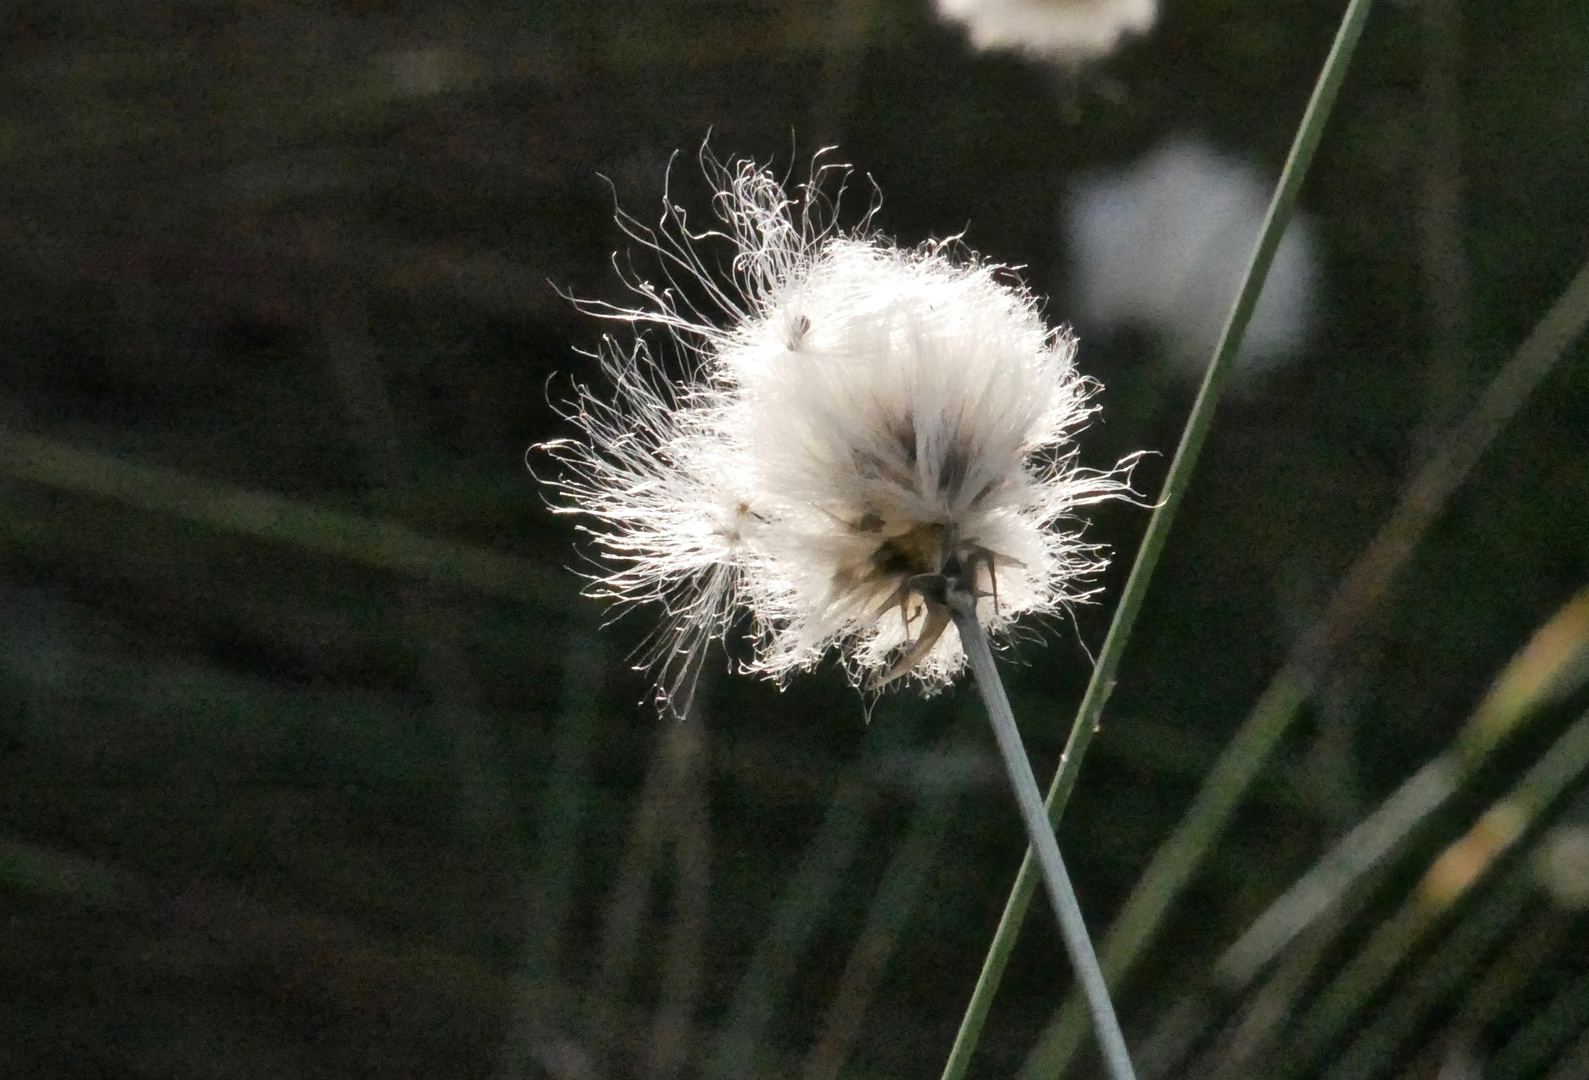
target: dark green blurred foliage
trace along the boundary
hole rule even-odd
[[[714,673],[692,726],[658,720],[624,658],[648,630],[645,612],[601,628],[599,607],[578,597],[579,541],[524,468],[526,447],[563,432],[553,410],[602,334],[558,293],[616,300],[614,201],[650,220],[674,151],[673,193],[704,216],[698,145],[803,171],[821,145],[877,181],[881,228],[907,242],[950,234],[1021,271],[1062,322],[1072,290],[1058,216],[1085,170],[1124,165],[1169,134],[1191,133],[1276,173],[1339,13],[1337,4],[1170,3],[1155,32],[1076,72],[974,53],[920,3],[886,0],[438,3],[398,0],[20,0],[0,6],[0,1010],[0,1075],[25,1077],[920,1076],[939,1069],[1025,841],[971,694],[885,698],[871,715],[832,669],[778,688]],[[1304,357],[1224,405],[1060,836],[1091,923],[1104,927],[1260,690],[1388,510],[1431,439],[1474,399],[1589,254],[1589,13],[1573,3],[1444,4],[1460,30],[1448,86],[1430,90],[1430,0],[1376,11],[1302,197],[1325,245],[1324,319]],[[1246,988],[1173,1039],[1175,1011],[1245,928],[1335,841],[1447,746],[1507,661],[1589,578],[1589,366],[1576,346],[1490,450],[1336,666],[1118,1002],[1132,1044],[1178,1047],[1165,1068],[1184,1075],[1268,1076]],[[1489,990],[1429,996],[1374,1075],[1429,1076],[1466,1054],[1505,1076],[1569,1076],[1584,1052],[1585,924],[1531,884],[1538,835],[1585,812],[1576,779],[1353,1018],[1374,1017],[1433,963]],[[1544,708],[1423,825],[1307,956],[1305,935],[1257,990],[1308,1011],[1441,856],[1567,732],[1586,702],[1581,688]],[[1011,698],[1046,779],[1146,514],[1115,505],[1091,529],[1118,554],[1100,601],[1011,653]],[[1190,398],[1154,374],[1154,342],[1082,328],[1081,365],[1107,387],[1083,461],[1172,446]],[[1054,929],[1041,912],[1026,930],[976,1059],[975,1076],[1013,1073],[1069,984]],[[1466,284],[1454,295],[1428,245],[1430,146],[1458,132],[1456,234]],[[1468,956],[1445,954],[1487,904],[1507,914]],[[1344,1041],[1301,1071],[1348,1068]],[[1163,459],[1137,473],[1151,498]]]

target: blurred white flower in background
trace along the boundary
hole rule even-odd
[[[1140,326],[1161,336],[1176,375],[1192,382],[1202,377],[1250,257],[1273,190],[1251,166],[1218,155],[1198,141],[1178,137],[1159,146],[1126,171],[1095,176],[1079,187],[1064,220],[1070,252],[1076,317],[1086,329]],[[1315,318],[1319,274],[1317,248],[1311,223],[1299,214],[1292,219],[1278,249],[1237,360],[1236,375],[1251,375],[1279,365],[1302,351]]]
[[[451,92],[465,87],[481,78],[484,74],[481,63],[464,51],[449,46],[429,45],[385,52],[378,59],[386,77],[386,90],[391,96],[399,98],[422,98]]]
[[[940,18],[963,25],[975,49],[1017,52],[1033,59],[1073,61],[1105,55],[1115,48],[1124,34],[1145,32],[1154,24],[1158,0],[934,0]]]
[[[1569,824],[1556,827],[1544,838],[1538,858],[1537,868],[1541,883],[1552,900],[1559,908],[1570,911],[1589,910],[1589,824]]]
[[[656,232],[621,216],[627,232],[662,258],[664,284],[631,281],[641,307],[583,306],[608,318],[669,329],[686,359],[684,378],[670,378],[645,345],[607,344],[600,356],[611,390],[581,389],[566,413],[582,435],[543,446],[560,464],[558,510],[581,516],[603,559],[589,591],[624,603],[656,602],[665,617],[643,662],[660,670],[660,695],[686,708],[705,648],[746,613],[756,647],[747,669],[776,679],[809,667],[835,648],[855,681],[873,689],[907,675],[928,689],[948,683],[966,662],[944,598],[949,587],[972,590],[982,625],[999,634],[1022,615],[1051,613],[1089,593],[1084,579],[1102,565],[1094,548],[1079,539],[1078,509],[1125,491],[1123,474],[1078,468],[1072,437],[1091,413],[1092,384],[1074,368],[1074,340],[1044,324],[1034,297],[1004,267],[984,263],[952,241],[902,249],[866,231],[847,233],[812,219],[813,184],[796,203],[770,173],[744,161],[726,168],[710,163],[721,229],[692,233],[682,210],[669,204]],[[717,266],[732,267],[732,281],[721,281]]]

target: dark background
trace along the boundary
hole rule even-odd
[[[649,628],[642,613],[602,629],[600,606],[577,597],[578,540],[525,469],[530,444],[565,433],[550,405],[591,372],[600,328],[558,293],[616,301],[614,203],[651,220],[674,152],[673,193],[704,213],[697,147],[795,170],[829,143],[882,191],[877,227],[907,243],[952,234],[1022,273],[1061,323],[1072,287],[1060,218],[1081,177],[1129,164],[1169,135],[1189,135],[1276,176],[1343,5],[1249,0],[1167,4],[1155,31],[1080,69],[975,53],[922,2],[879,0],[404,2],[400,0],[40,0],[0,4],[0,1076],[26,1077],[937,1076],[1025,845],[973,693],[884,698],[871,713],[831,667],[779,689],[712,670],[697,724],[660,722],[624,658]],[[1060,834],[1090,922],[1104,929],[1228,738],[1441,433],[1470,405],[1589,254],[1589,10],[1566,2],[1379,4],[1301,197],[1322,253],[1320,319],[1303,356],[1223,404]],[[1589,372],[1575,346],[1483,458],[1309,706],[1118,1001],[1136,1043],[1225,946],[1331,842],[1448,742],[1500,668],[1589,578]],[[1100,600],[1015,650],[1011,692],[1041,779],[1049,777],[1148,513],[1117,504],[1097,513],[1090,535],[1117,553]],[[1080,366],[1106,384],[1084,463],[1150,448],[1137,487],[1155,494],[1192,394],[1165,374],[1153,336],[1081,327]],[[1069,983],[1050,918],[1035,910],[979,1048],[974,1076],[1010,1075]],[[1481,1060],[1584,978],[1582,917],[1473,1036]],[[1480,775],[1423,842],[1421,867],[1518,778],[1576,713],[1559,705]],[[1413,1031],[1392,1072],[1427,1076],[1438,1025]],[[1419,877],[1402,868],[1350,942]]]

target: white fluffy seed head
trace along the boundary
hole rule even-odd
[[[1104,56],[1113,51],[1126,34],[1147,32],[1156,20],[1158,0],[934,0],[940,18],[963,25],[975,49],[1017,52],[1033,59],[1072,62]]]
[[[706,645],[747,613],[755,646],[745,668],[779,679],[837,650],[855,682],[875,687],[904,675],[930,690],[949,682],[965,663],[940,597],[948,577],[979,593],[978,618],[997,635],[1024,615],[1052,613],[1088,594],[1085,579],[1102,565],[1094,548],[1078,539],[1076,510],[1126,491],[1123,469],[1100,473],[1077,467],[1071,438],[1090,413],[1093,384],[1074,369],[1074,340],[1044,325],[1035,299],[1002,267],[983,263],[951,242],[901,249],[864,230],[845,234],[814,219],[820,170],[795,204],[771,174],[746,161],[727,168],[707,161],[724,230],[691,234],[683,212],[669,204],[657,231],[620,216],[627,232],[661,257],[671,285],[630,282],[646,303],[637,309],[585,305],[605,317],[670,328],[690,364],[687,379],[670,383],[643,342],[626,351],[609,342],[599,355],[612,386],[610,399],[583,387],[568,413],[582,437],[546,445],[563,464],[557,509],[581,515],[605,560],[592,591],[624,602],[657,601],[667,614],[644,661],[661,669],[660,695],[679,709],[688,702]],[[707,267],[708,247],[730,244],[734,282],[719,282]]]

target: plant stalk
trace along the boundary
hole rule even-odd
[[[1159,848],[1102,940],[1101,961],[1109,981],[1117,985],[1157,932],[1165,916],[1229,822],[1235,809],[1294,721],[1320,675],[1385,591],[1486,449],[1535,388],[1589,325],[1589,266],[1584,266],[1496,377],[1473,410],[1411,482],[1393,512],[1338,585],[1323,617],[1294,645],[1292,653],[1221,754],[1180,823]],[[1086,1013],[1071,999],[1057,1011],[1019,1080],[1059,1076],[1086,1034]]]
[[[1134,1080],[1134,1072],[1119,1024],[1046,810],[1020,736],[985,633],[975,614],[975,598],[963,590],[954,590],[948,597],[950,611],[959,633],[1008,773],[1059,924],[1067,951],[1090,1008],[1103,1055],[1113,1080]]]
[[[1350,0],[1299,126],[1244,277],[1189,417],[1090,681],[1074,721],[1046,801],[1048,817],[1057,823],[1073,788],[1086,750],[1099,725],[1104,706],[1114,687],[1119,663],[1176,513],[1188,487],[1227,376],[1255,307],[1365,22],[1371,0]],[[941,1080],[962,1080],[1035,888],[1035,869],[1030,849],[1023,861],[946,1064]],[[1063,1065],[1048,1071],[1057,1074]]]

